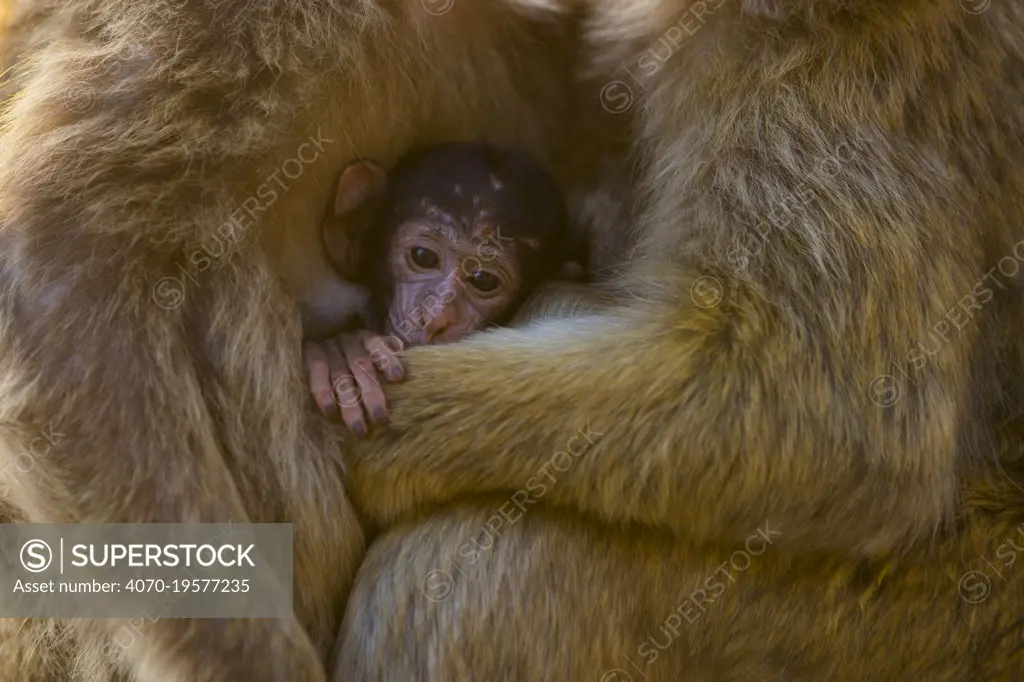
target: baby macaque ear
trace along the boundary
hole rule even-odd
[[[369,160],[361,160],[351,164],[344,169],[338,182],[331,212],[323,226],[323,241],[328,257],[341,275],[353,280],[358,278],[361,247],[366,232],[373,222],[387,186],[387,172],[380,164]]]
[[[338,182],[333,211],[335,217],[351,217],[362,211],[373,209],[383,196],[387,182],[387,172],[380,164],[371,160],[361,160],[351,164],[344,169]]]

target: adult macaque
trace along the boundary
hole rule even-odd
[[[364,534],[348,500],[335,429],[311,410],[301,357],[303,325],[328,331],[344,323],[353,291],[322,254],[320,220],[340,170],[356,158],[373,158],[390,167],[414,146],[458,139],[484,139],[523,150],[547,165],[558,152],[564,131],[571,33],[566,20],[502,0],[456,2],[442,15],[422,0],[373,1],[185,2],[158,0],[77,0],[42,3],[24,0],[16,17],[20,36],[0,37],[3,60],[16,59],[13,97],[0,108],[0,468],[14,472],[33,439],[51,426],[66,436],[26,473],[3,479],[13,517],[31,522],[294,522],[295,618],[277,620],[147,620],[136,633],[124,621],[0,622],[0,680],[22,681],[117,678],[145,682],[319,682],[338,631],[349,585],[364,551]],[[190,257],[222,237],[225,228],[245,235],[198,273]],[[178,298],[163,297],[158,283],[178,278]],[[240,215],[247,228],[231,228]]]
[[[587,21],[599,87],[568,96],[563,25],[515,13],[524,2],[241,2],[76,1],[61,4],[77,20],[39,52],[7,114],[0,146],[0,460],[13,462],[48,421],[67,437],[9,489],[20,519],[67,522],[264,520],[295,523],[296,618],[282,621],[159,620],[124,649],[101,648],[124,623],[64,624],[45,642],[33,622],[3,638],[1,674],[15,680],[68,679],[67,658],[48,641],[95,654],[141,682],[322,681],[322,662],[363,543],[345,492],[355,495],[366,518],[388,526],[364,560],[348,600],[336,667],[338,680],[901,680],[1011,680],[1019,676],[1024,587],[1016,528],[1024,515],[1020,460],[1023,303],[1008,283],[1023,257],[1024,10],[1018,2],[890,0],[594,0]],[[391,163],[413,145],[448,139],[491,139],[548,160],[559,155],[570,102],[592,117],[633,116],[646,197],[636,224],[640,247],[627,264],[611,311],[409,350],[409,381],[388,387],[391,428],[375,440],[341,444],[350,468],[347,477],[326,422],[309,412],[295,299],[305,302],[325,273],[308,255],[321,238],[310,208],[325,206],[338,171],[360,155]],[[319,124],[336,144],[259,222],[264,242],[229,260],[172,312],[151,305],[151,278],[171,269],[182,250],[211,235]],[[110,70],[105,62],[142,37],[149,60]],[[945,341],[907,358],[941,324]]]
[[[580,266],[567,260],[565,206],[553,179],[525,154],[478,142],[456,142],[423,149],[407,156],[389,173],[374,161],[359,161],[346,168],[339,179],[332,215],[324,222],[323,236],[326,251],[342,277],[367,285],[371,296],[369,327],[320,342],[307,341],[303,347],[312,394],[323,413],[333,415],[339,405],[342,418],[360,437],[368,434],[367,420],[380,424],[386,420],[385,400],[375,369],[392,381],[402,380],[405,372],[395,352],[404,347],[449,342],[492,325],[504,323],[538,282],[558,274],[569,278]]]
[[[377,438],[352,445],[350,492],[365,518],[390,529],[374,542],[351,594],[335,677],[342,680],[472,679],[634,681],[1014,679],[1021,674],[1024,580],[1017,528],[1024,518],[1021,448],[1024,301],[1012,284],[1024,264],[1024,13],[1021,3],[815,0],[593,0],[588,35],[594,47],[590,70],[605,77],[583,102],[607,116],[636,115],[646,200],[639,218],[640,244],[620,279],[618,304],[602,314],[497,331],[452,345],[412,349],[404,358],[411,380],[387,388],[391,427]]]

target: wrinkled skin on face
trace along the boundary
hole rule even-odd
[[[530,251],[511,239],[503,242],[498,228],[489,221],[487,208],[482,208],[468,219],[471,224],[467,235],[447,222],[435,219],[405,223],[395,233],[389,264],[395,287],[388,309],[385,331],[399,336],[410,345],[424,345],[453,341],[500,320],[520,298],[522,291],[521,251]]]
[[[385,423],[387,412],[377,373],[394,382],[406,376],[397,354],[403,347],[451,342],[506,319],[533,286],[566,259],[560,239],[566,223],[561,198],[552,181],[526,157],[479,143],[455,143],[415,153],[390,174],[374,161],[358,161],[345,168],[339,180],[333,212],[324,223],[323,240],[329,258],[343,277],[368,285],[374,301],[369,329],[345,332],[331,339],[305,342],[304,353],[312,395],[322,412],[330,416],[339,415],[357,435],[367,435],[370,423]]]

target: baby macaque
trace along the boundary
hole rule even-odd
[[[379,370],[390,382],[404,379],[405,371],[395,353],[406,346],[443,343],[507,320],[535,285],[561,272],[562,277],[578,278],[583,269],[566,258],[566,210],[553,180],[526,155],[480,143],[460,142],[423,149],[406,157],[390,173],[373,161],[358,161],[344,169],[338,184],[333,211],[323,225],[323,240],[328,256],[342,277],[367,285],[373,305],[365,321],[370,329],[356,330],[323,342],[306,342],[304,352],[312,394],[323,413],[333,414],[338,403],[343,421],[360,437],[368,433],[367,420],[382,424],[387,418],[384,396],[376,377]]]

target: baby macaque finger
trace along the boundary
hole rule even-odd
[[[329,341],[325,345],[328,354],[331,376],[331,383],[334,395],[340,410],[342,420],[358,437],[363,437],[368,433],[368,429],[361,404],[361,393],[358,383],[350,371],[344,354],[337,341]]]
[[[348,368],[358,384],[362,399],[362,403],[367,413],[374,422],[383,423],[387,418],[386,405],[383,391],[377,378],[377,373],[369,353],[363,343],[361,334],[346,334],[341,337],[342,348]]]
[[[385,337],[365,330],[360,332],[361,340],[377,370],[384,374],[389,381],[396,382],[402,381],[405,377],[405,369],[396,353],[401,349],[400,344],[395,337]]]
[[[319,343],[306,341],[303,345],[303,351],[304,363],[306,367],[310,391],[321,412],[325,415],[330,415],[334,412],[336,403],[331,382],[331,375],[327,352],[323,345]]]

